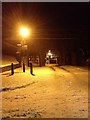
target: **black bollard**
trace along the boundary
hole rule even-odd
[[[23,63],[23,72],[25,72],[25,63]]]
[[[33,74],[33,70],[32,63],[30,63],[30,73]]]
[[[12,62],[11,64],[11,75],[15,74],[14,73],[14,67]]]

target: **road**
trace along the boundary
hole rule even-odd
[[[27,68],[25,73],[23,73],[21,68],[19,68],[15,70],[15,74],[11,76],[10,71],[2,73],[2,88],[0,92],[1,95],[2,93],[2,114],[3,118],[88,118],[88,69],[83,67],[67,66],[59,66],[61,67],[53,66],[49,66],[45,67],[35,67],[33,73],[36,75],[31,75],[29,69],[30,68]]]

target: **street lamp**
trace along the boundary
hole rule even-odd
[[[24,60],[25,53],[24,55],[25,52],[25,48],[26,50],[27,46],[25,43],[26,38],[25,40],[25,38],[29,36],[30,32],[30,30],[29,29],[25,27],[21,27],[19,33],[20,31],[20,36],[22,36],[21,45],[22,52],[22,56],[23,66],[25,65]],[[25,73],[25,70],[24,71]]]
[[[29,29],[25,28],[26,27],[22,27],[21,29],[20,27],[20,35],[24,38],[29,36]]]

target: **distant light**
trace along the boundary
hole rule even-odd
[[[29,36],[29,30],[26,28],[21,28],[20,30],[20,34],[22,37],[26,37]]]
[[[51,56],[52,54],[53,53],[49,53],[48,51],[48,55]]]
[[[52,58],[52,54],[50,49],[49,52],[47,54],[48,57]]]
[[[49,50],[48,55],[51,56],[52,55],[51,50]]]

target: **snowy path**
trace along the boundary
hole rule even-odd
[[[53,66],[49,67],[41,67],[34,68],[34,72],[35,76],[30,75],[29,73],[29,69],[27,68],[26,72],[22,74],[22,69],[20,68],[15,70],[15,74],[12,76],[10,76],[10,71],[3,73],[2,78],[2,90],[0,91],[0,95],[2,92],[3,101],[2,99],[3,107],[3,118],[7,118],[9,117],[14,118],[18,117],[35,118],[33,117],[40,118],[87,118],[88,116],[88,70],[83,68],[68,66],[64,66],[58,67]]]

